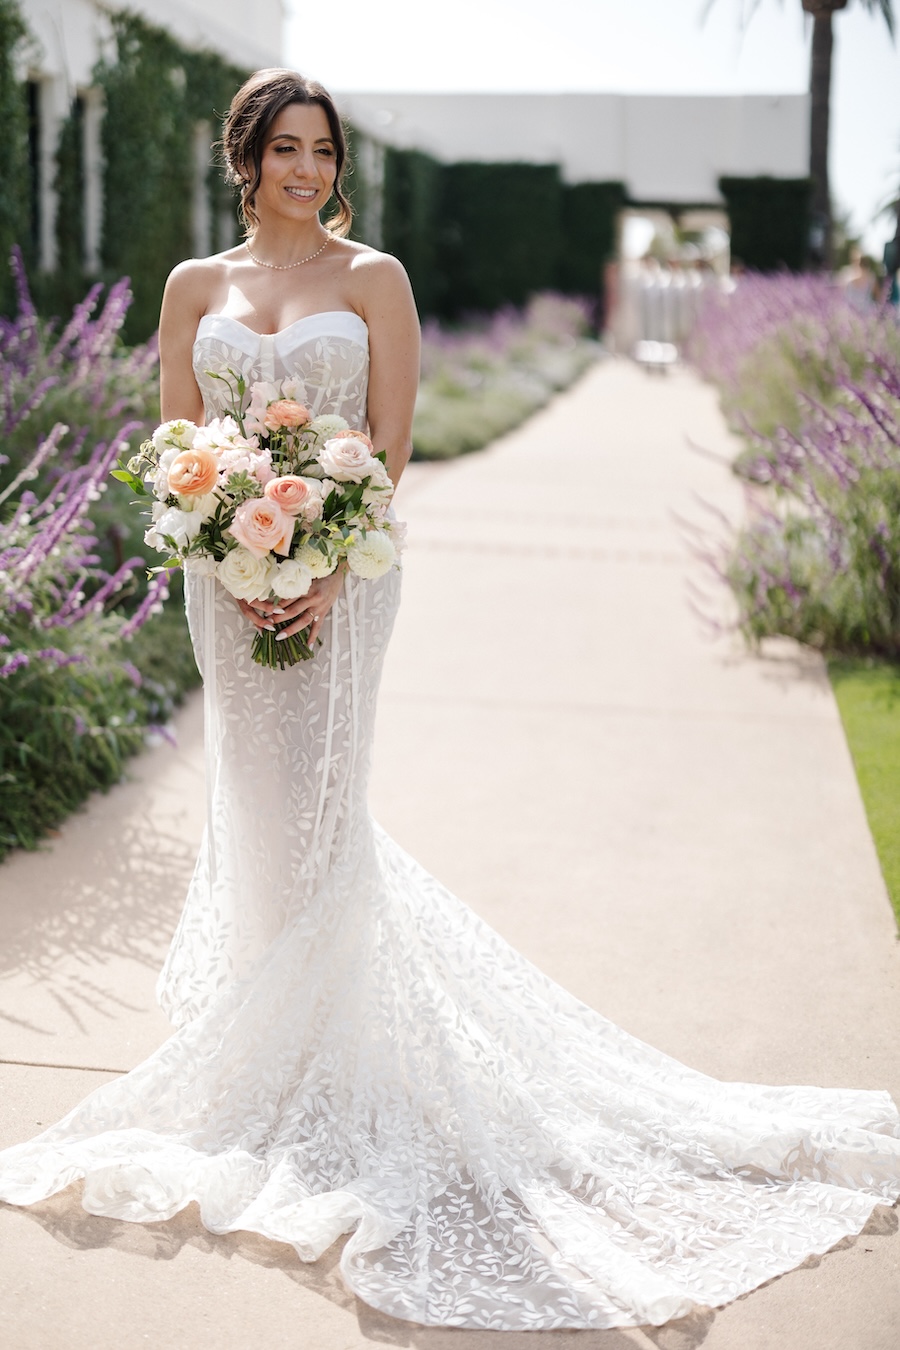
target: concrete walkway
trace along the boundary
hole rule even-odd
[[[558,981],[636,1034],[704,1071],[726,1079],[886,1088],[900,1101],[900,949],[834,703],[819,661],[785,643],[752,660],[729,640],[709,640],[688,605],[687,579],[698,577],[673,516],[702,517],[695,494],[734,513],[740,498],[723,465],[690,450],[687,438],[721,456],[733,451],[711,393],[685,371],[658,379],[611,360],[491,451],[444,466],[413,466],[399,498],[411,527],[403,609],[387,662],[372,791],[376,816],[404,845]],[[85,1216],[73,1190],[26,1211],[0,1207],[2,1344],[12,1350],[358,1350],[365,1345],[425,1350],[619,1350],[650,1346],[671,1350],[895,1350],[900,1332],[897,1212],[880,1209],[865,1235],[717,1312],[655,1330],[530,1334],[430,1331],[376,1315],[343,1292],[333,1252],[307,1268],[287,1248],[242,1233],[219,1239],[203,1231],[193,1211],[147,1228]],[[168,1034],[152,989],[183,895],[200,832],[203,801],[200,708],[195,699],[179,718],[180,749],[159,747],[132,764],[131,781],[69,821],[45,851],[15,856],[0,869],[1,1143],[35,1134],[112,1073],[133,1066]]]

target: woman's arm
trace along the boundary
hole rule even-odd
[[[386,451],[386,468],[395,487],[412,452],[412,426],[420,363],[420,337],[419,324],[409,280],[402,265],[390,255],[365,252],[353,262],[353,280],[358,285],[359,307],[369,329],[370,361],[367,412],[370,436],[377,452]]]
[[[159,330],[161,417],[165,421],[181,418],[200,424],[203,419],[203,401],[192,370],[192,349],[199,321],[205,311],[209,280],[207,266],[196,260],[190,260],[177,266],[170,275],[166,284],[161,310]]]

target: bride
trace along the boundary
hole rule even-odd
[[[187,570],[185,603],[206,699],[208,824],[189,895],[158,989],[177,1031],[147,1062],[94,1092],[58,1125],[0,1155],[0,1199],[27,1206],[82,1178],[87,1211],[142,1223],[167,1219],[193,1201],[211,1231],[253,1230],[313,1261],[346,1233],[340,1268],[351,1291],[385,1313],[426,1324],[517,1330],[659,1325],[700,1305],[718,1307],[863,1228],[874,1206],[900,1197],[900,1117],[888,1093],[716,1082],[639,1042],[554,984],[419,867],[369,818],[366,791],[377,685],[400,593],[397,570],[374,582],[336,572],[287,605],[235,603],[214,579]],[[232,369],[253,380],[297,377],[314,415],[337,414],[370,434],[396,484],[407,460],[418,363],[418,328],[408,282],[398,261],[345,238],[350,214],[340,183],[347,149],[334,104],[322,88],[286,70],[254,74],[234,98],[223,135],[229,171],[241,189],[248,241],[226,253],[176,267],[166,289],[160,327],[163,416],[202,420],[224,412],[219,373]],[[322,640],[315,658],[282,671],[257,666],[249,656],[254,631],[276,623]],[[333,195],[338,211],[325,226],[319,215]]]

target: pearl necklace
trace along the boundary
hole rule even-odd
[[[275,270],[289,270],[312,260],[321,254],[332,240],[332,236],[328,235],[320,247],[313,253],[293,263],[281,265],[267,262],[255,256],[250,247],[249,243],[245,242],[244,246],[250,257],[257,264]]]

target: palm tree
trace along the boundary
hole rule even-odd
[[[809,172],[813,185],[812,203],[812,235],[810,247],[811,261],[814,266],[826,267],[830,265],[832,250],[832,224],[828,166],[831,76],[833,53],[833,16],[835,12],[846,8],[850,0],[801,0],[803,11],[811,16],[813,27],[811,52],[810,85],[811,106],[810,113]],[[880,12],[893,40],[895,30],[892,0],[858,0],[871,13]],[[742,24],[751,18],[762,0],[739,0]],[[716,0],[707,0],[702,15],[704,19]]]

